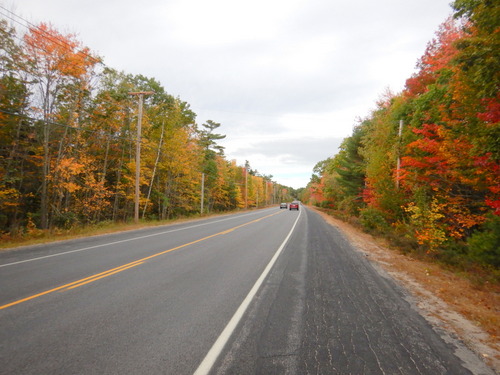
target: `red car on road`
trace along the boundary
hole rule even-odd
[[[296,209],[294,210],[299,210],[299,202],[295,202],[295,201],[289,204],[289,210]]]

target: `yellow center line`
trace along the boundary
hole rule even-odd
[[[67,288],[67,290],[73,289],[81,286],[95,281],[109,276],[123,271],[134,267],[144,263],[145,262],[137,262],[137,263],[130,265],[126,267],[122,267],[119,269],[113,272],[109,272],[103,275],[96,277],[94,277],[89,280],[73,285]]]
[[[217,236],[226,234],[242,227],[252,224],[280,213],[281,211],[277,212],[249,222],[245,223],[224,231],[178,246],[140,259],[108,270],[67,284],[27,297],[4,305],[0,306],[0,310],[49,294],[64,289],[69,290],[92,282],[126,270],[144,263],[148,260],[191,245],[204,241]]]

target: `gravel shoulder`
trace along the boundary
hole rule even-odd
[[[495,372],[500,373],[500,343],[498,338],[500,334],[500,287],[489,285],[478,287],[468,280],[444,269],[437,264],[425,262],[400,253],[396,250],[390,248],[386,242],[361,231],[353,226],[329,215],[313,207],[308,206],[323,217],[328,223],[342,231],[355,247],[372,261],[376,267],[379,267],[403,285],[413,296],[416,306],[424,317],[437,328],[444,330],[457,337],[471,350],[483,359]]]

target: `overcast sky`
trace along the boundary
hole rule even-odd
[[[247,159],[252,168],[282,184],[296,188],[307,186],[315,163],[334,155],[342,139],[350,135],[357,120],[368,115],[381,95],[389,88],[396,93],[402,90],[405,82],[415,70],[415,65],[440,25],[452,12],[448,0],[143,0],[0,0],[0,4],[32,23],[49,22],[63,33],[74,33],[82,43],[103,58],[107,66],[133,74],[141,74],[159,80],[168,93],[190,104],[199,125],[210,119],[221,124],[219,133],[228,135],[222,142],[228,159],[236,159],[242,166]]]

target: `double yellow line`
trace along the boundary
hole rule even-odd
[[[0,306],[0,310],[23,303],[30,300],[58,291],[66,290],[70,290],[90,283],[118,273],[142,264],[151,259],[168,253],[180,249],[206,240],[217,236],[227,234],[235,230],[278,214],[280,211],[249,222],[242,224],[221,232],[178,246],[126,264],[76,281],[48,290],[10,303]]]

